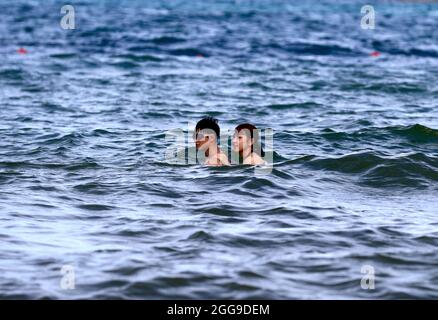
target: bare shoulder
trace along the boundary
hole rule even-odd
[[[258,165],[262,165],[266,164],[266,161],[261,157],[257,154],[256,155],[255,153],[253,158],[255,163],[253,164]]]
[[[262,165],[266,164],[266,161],[257,154],[255,153],[254,152],[251,156],[246,159],[245,158],[244,164],[253,165]]]

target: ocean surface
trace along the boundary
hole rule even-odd
[[[145,1],[68,1],[75,9],[75,30],[65,30],[60,27],[62,1],[34,1],[0,0],[0,299],[346,299],[438,299],[438,4],[385,1],[203,1],[155,0]],[[186,151],[194,146],[189,132],[204,115],[217,117],[224,133],[243,121],[273,130],[273,166],[270,174],[257,175],[253,167],[235,165],[224,169],[193,164],[171,164],[165,157],[174,144],[168,130],[182,129],[187,138]],[[376,11],[375,29],[361,29],[361,6],[371,3]],[[370,278],[374,273],[374,290]]]

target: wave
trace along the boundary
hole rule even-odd
[[[208,57],[209,55],[203,51],[200,50],[195,48],[185,48],[183,49],[177,49],[168,51],[169,54],[177,56],[188,56],[193,57],[197,56]]]
[[[393,133],[407,138],[419,141],[428,142],[438,142],[438,130],[427,127],[420,124],[416,124],[411,126],[403,126],[389,127],[388,130]]]
[[[438,51],[434,50],[431,50],[415,48],[403,49],[398,47],[398,44],[390,41],[383,41],[373,40],[372,45],[375,50],[393,55],[412,56],[431,58],[435,58],[438,57]]]
[[[123,69],[132,69],[139,68],[140,66],[139,64],[129,61],[123,61],[121,62],[112,63],[109,65]]]
[[[24,71],[21,69],[11,68],[6,69],[0,70],[0,80],[4,79],[5,80],[17,82],[19,82],[23,81],[28,78],[28,74]]]
[[[129,54],[121,54],[114,57],[128,60],[134,62],[158,62],[163,60],[155,56],[151,55],[139,54],[141,55]]]
[[[283,110],[299,108],[298,109],[304,108],[305,109],[310,108],[314,108],[321,107],[322,105],[318,103],[314,102],[305,102],[301,103],[295,103],[275,104],[271,104],[266,106],[265,108],[268,108],[274,110]]]
[[[85,169],[91,169],[95,170],[99,168],[104,168],[96,162],[86,159],[82,161],[77,163],[62,164],[64,163],[38,163],[26,161],[0,161],[0,169],[27,169],[31,168],[40,169],[63,169],[69,171],[75,171]],[[8,174],[6,173],[0,173],[3,174]]]
[[[331,141],[365,140],[372,139],[383,140],[392,139],[398,136],[406,139],[412,142],[421,143],[438,143],[438,130],[419,124],[413,124],[415,125],[401,126],[375,127],[371,127],[351,132],[343,132],[337,131],[327,128],[322,131],[321,136]]]
[[[155,44],[160,45],[166,45],[184,42],[187,40],[185,39],[176,37],[168,36],[160,36],[162,37],[157,37],[150,40],[152,42]]]
[[[339,157],[331,158],[322,158],[316,157],[303,163],[313,169],[324,170],[357,175],[360,179],[359,184],[363,184],[376,187],[388,187],[392,186],[413,187],[425,187],[438,181],[438,157],[424,154],[425,153],[413,153],[406,155],[387,157],[380,155],[376,152],[361,152],[363,153],[350,154]]]
[[[419,83],[393,82],[368,83],[358,82],[353,82],[351,83],[347,83],[340,86],[340,89],[344,91],[351,91],[356,92],[361,90],[366,91],[372,91],[391,94],[399,94],[403,93],[410,94],[427,92],[427,90],[423,84]]]
[[[61,135],[57,133],[43,135],[35,138],[35,141],[37,141],[39,145],[45,146],[46,145],[62,145],[75,146],[80,145],[83,141],[84,136],[82,134],[73,132],[67,134]]]
[[[56,54],[52,54],[48,57],[62,60],[74,58],[78,57],[78,55],[74,53],[60,53]]]
[[[337,45],[317,44],[311,43],[295,43],[285,46],[275,45],[271,46],[284,50],[289,53],[297,54],[302,55],[309,55],[324,56],[328,55],[339,56],[343,56],[360,55],[360,52],[355,52],[351,49],[347,47],[344,47]]]

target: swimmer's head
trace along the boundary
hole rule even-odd
[[[207,117],[202,119],[196,124],[194,137],[196,148],[202,150],[206,150],[213,145],[218,145],[218,138],[220,135],[220,130],[217,119],[211,117]]]
[[[250,149],[250,151],[256,153],[263,158],[264,152],[261,146],[259,131],[256,126],[248,123],[243,124],[239,125],[235,128],[235,132],[233,137],[232,144],[233,151],[243,154],[242,153],[246,150]]]

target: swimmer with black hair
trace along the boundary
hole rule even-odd
[[[248,123],[244,123],[236,127],[232,142],[233,151],[238,152],[242,160],[243,164],[252,165],[262,165],[267,163],[262,157],[264,157],[264,152],[261,145],[259,131],[254,125]]]
[[[220,128],[218,124],[218,120],[211,117],[207,117],[202,119],[196,124],[194,136],[195,144],[197,151],[197,155],[201,155],[205,156],[204,164],[210,166],[217,166],[230,165],[227,155],[221,150],[219,146]]]

